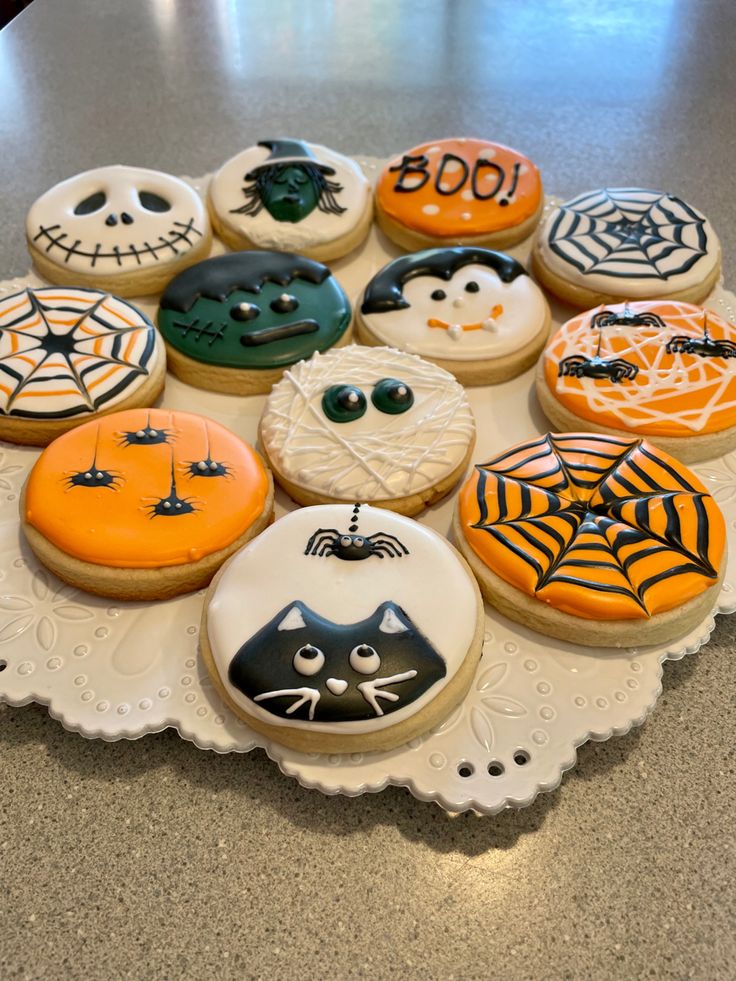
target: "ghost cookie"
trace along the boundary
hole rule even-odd
[[[533,248],[533,270],[543,285],[561,299],[575,306],[586,309],[601,303],[643,299],[666,299],[700,303],[716,285],[720,270],[721,254],[719,242],[709,221],[693,207],[675,195],[641,188],[605,188],[582,194],[553,210],[540,230]]]
[[[132,600],[162,599],[205,587],[224,560],[261,531],[272,518],[273,491],[270,476],[257,453],[232,432],[210,419],[189,413],[138,409],[115,413],[87,423],[59,437],[44,450],[31,471],[23,489],[20,510],[24,534],[38,559],[64,581],[94,594]]]
[[[315,356],[287,370],[266,401],[259,427],[260,442],[276,479],[292,498],[301,504],[338,503],[359,500],[413,516],[448,493],[462,476],[468,464],[475,439],[474,420],[465,391],[448,372],[413,355],[387,348],[352,345]]]
[[[484,597],[504,615],[550,636],[597,648],[665,644],[685,636],[711,612],[717,601],[726,564],[725,522],[717,505],[698,478],[680,462],[642,439],[585,433],[543,435],[516,446],[476,467],[459,495],[454,524],[455,540],[477,577]]]
[[[457,247],[429,250],[404,256],[390,262],[370,281],[363,294],[356,320],[358,341],[369,344],[385,344],[422,356],[454,374],[465,385],[480,385],[504,381],[516,376],[534,364],[548,337],[550,316],[543,294],[519,262],[507,255],[480,248]]]
[[[0,299],[0,438],[16,443],[45,446],[56,436],[97,416],[128,408],[152,405],[164,388],[166,363],[164,347],[153,325],[144,314],[126,301],[101,291],[64,287],[37,289],[28,288]]]
[[[371,185],[356,162],[325,147],[296,140],[274,139],[259,142],[228,160],[214,176],[209,187],[209,203],[213,224],[218,235],[233,249],[270,249],[296,252],[321,261],[327,261],[344,255],[362,243],[370,228],[373,208]]]
[[[273,384],[281,378],[284,368],[317,352],[347,341],[352,309],[342,288],[326,266],[311,259],[289,253],[249,251],[210,258],[184,271],[170,283],[162,296],[157,323],[166,343],[170,368],[181,380],[200,388],[243,395],[269,392]]]
[[[456,551],[434,531],[408,519],[377,508],[357,504],[306,508],[287,514],[232,558],[215,578],[205,600],[200,647],[211,676],[227,704],[254,729],[272,739],[305,752],[357,752],[392,749],[442,722],[466,694],[480,657],[484,624],[483,605],[473,577]]]
[[[207,255],[211,245],[211,230],[205,205],[195,190],[182,180],[162,172],[118,165],[98,168],[77,175],[54,186],[34,202],[27,216],[26,231],[29,250],[35,266],[43,277],[55,284],[85,286],[126,296],[144,295],[159,291],[177,272]]]
[[[464,245],[503,249],[521,241],[532,233],[541,218],[544,201],[541,179],[537,167],[526,157],[515,150],[500,144],[474,139],[447,139],[417,146],[390,160],[379,176],[375,193],[377,222],[388,237],[408,251],[451,245]]]
[[[620,436],[640,434],[687,463],[723,455],[736,447],[736,328],[712,311],[694,305],[671,301],[641,301],[600,307],[572,318],[554,334],[538,364],[536,382],[538,398],[547,418],[560,430],[588,429]]]

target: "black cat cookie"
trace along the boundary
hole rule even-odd
[[[467,692],[480,656],[484,626],[483,607],[477,586],[461,556],[435,531],[383,509],[358,504],[305,507],[280,519],[228,562],[211,584],[204,607],[201,641],[202,655],[220,693],[235,713],[263,735],[303,752],[338,752],[389,750],[419,735],[444,720]]]

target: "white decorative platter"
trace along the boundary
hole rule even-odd
[[[548,639],[507,620],[487,607],[484,651],[469,696],[442,725],[393,752],[336,756],[301,754],[264,739],[233,716],[216,695],[197,651],[202,592],[159,603],[116,603],[88,595],[63,584],[38,564],[21,536],[17,511],[21,486],[39,451],[0,443],[0,699],[16,706],[39,701],[68,729],[90,738],[133,739],[170,727],[201,748],[223,753],[263,748],[285,774],[327,794],[358,795],[396,785],[454,812],[472,809],[485,814],[530,804],[539,792],[554,790],[576,759],[576,748],[589,739],[602,740],[626,733],[649,715],[662,689],[662,663],[697,651],[710,638],[714,615],[736,612],[736,558],[731,560],[713,614],[688,635],[666,647],[593,650]],[[534,398],[531,371],[502,385],[468,390],[479,429],[474,459],[478,462],[549,428]],[[254,443],[264,396],[241,398],[191,389],[169,374],[162,406],[207,414]],[[374,227],[365,246],[331,266],[353,301],[374,273],[399,252]],[[722,508],[727,522],[730,556],[736,556],[736,453],[695,467]],[[449,533],[454,502],[454,494],[418,519],[445,535]],[[718,286],[706,303],[731,322],[736,318],[736,296]],[[0,295],[28,286],[47,285],[33,273],[21,279],[0,283]],[[283,493],[277,492],[276,517],[296,507]],[[359,158],[368,175],[374,175],[383,162],[370,158]],[[573,312],[553,303],[553,321],[561,324]],[[149,299],[134,302],[155,317],[156,303]],[[528,243],[508,251],[526,261]],[[201,191],[208,178],[191,181]]]

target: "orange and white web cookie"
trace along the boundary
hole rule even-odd
[[[526,156],[504,145],[476,139],[458,138],[426,143],[406,151],[389,162],[380,174],[376,188],[377,220],[383,231],[394,241],[408,251],[451,245],[471,245],[502,249],[521,241],[533,231],[541,216],[544,201],[541,178],[538,169]]]
[[[644,440],[585,433],[546,434],[516,446],[476,467],[459,494],[454,526],[457,544],[477,577],[484,597],[506,616],[553,637],[597,647],[667,643],[686,634],[713,610],[726,564],[725,522],[718,506],[695,475],[681,463]]]
[[[736,446],[736,328],[712,311],[686,303],[670,301],[641,301],[599,307],[573,317],[554,334],[538,363],[536,380],[537,396],[547,417],[559,430],[574,430],[583,426],[594,431],[623,436],[627,434],[646,436],[656,445],[689,463],[724,454]]]

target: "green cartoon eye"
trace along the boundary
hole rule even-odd
[[[367,404],[365,396],[361,390],[355,386],[342,384],[332,386],[325,391],[322,400],[322,407],[325,414],[330,420],[336,423],[347,423],[358,419],[365,414]]]
[[[412,390],[405,382],[392,378],[387,378],[378,382],[374,388],[371,398],[374,405],[379,411],[389,414],[401,414],[413,406],[414,398]]]

